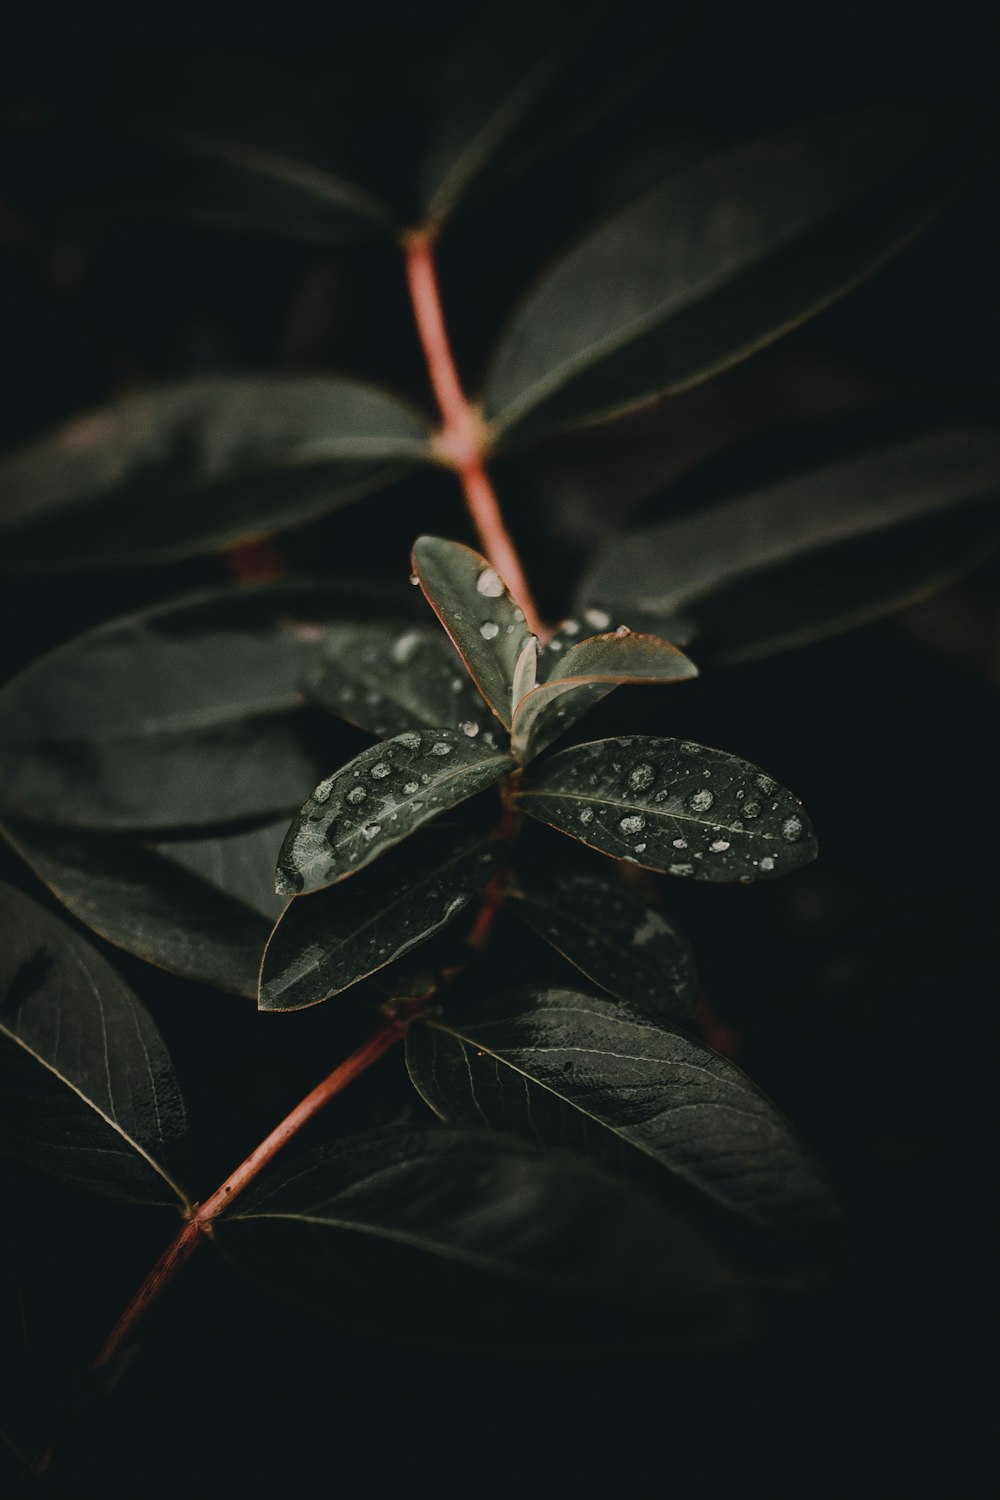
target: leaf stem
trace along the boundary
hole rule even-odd
[[[434,232],[425,229],[409,231],[403,240],[407,281],[417,328],[443,424],[436,443],[438,455],[458,474],[468,509],[484,551],[523,610],[528,627],[536,636],[544,636],[545,629],[513,539],[506,527],[496,494],[484,465],[486,438],[483,420],[462,389],[445,322],[434,257]]]

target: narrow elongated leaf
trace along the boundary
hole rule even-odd
[[[847,458],[836,458],[774,484],[622,536],[600,555],[581,585],[580,596],[616,611],[628,602],[664,616],[679,610],[692,619],[707,648],[723,659],[734,660],[805,641],[882,613],[960,570],[1000,540],[1000,439],[986,429],[944,430]]]
[[[367,750],[319,785],[291,824],[279,855],[276,874],[276,889],[283,894],[314,891],[341,880],[375,860],[440,813],[471,797],[517,766],[511,755],[480,745],[459,730],[411,730]]]
[[[564,989],[522,989],[460,1015],[422,1020],[407,1035],[407,1060],[413,1082],[432,1108],[446,1120],[511,1131],[545,1143],[576,1147],[623,1164],[659,1165],[726,1209],[769,1229],[794,1232],[831,1219],[836,1209],[822,1174],[778,1111],[738,1069],[697,1042],[632,1009]]]
[[[154,846],[118,835],[53,827],[9,817],[0,830],[59,900],[83,923],[113,944],[174,974],[255,998],[261,954],[283,903],[273,892],[273,863],[287,826],[287,818],[250,831]]]
[[[697,676],[697,667],[673,645],[656,637],[626,631],[587,638],[557,656],[545,682],[529,691],[518,703],[513,718],[512,747],[521,760],[537,754],[616,685],[673,682]]]
[[[279,1163],[217,1223],[215,1239],[225,1255],[283,1296],[355,1328],[389,1327],[393,1334],[451,1343],[537,1348],[552,1342],[578,1347],[669,1345],[734,1333],[744,1320],[733,1286],[716,1256],[687,1221],[579,1157],[538,1148],[508,1137],[430,1127],[386,1130],[318,1148],[294,1164]]]
[[[420,726],[458,728],[490,745],[496,744],[495,724],[490,710],[476,689],[449,640],[438,627],[378,621],[364,624],[346,623],[329,628],[324,638],[321,652],[303,680],[303,689],[314,702],[383,739]]]
[[[545,881],[520,879],[508,896],[514,911],[588,977],[608,992],[654,1014],[685,1019],[692,1017],[698,1000],[698,984],[693,955],[686,941],[667,920],[636,893],[621,883],[590,874],[562,872]]]
[[[943,195],[940,166],[933,172],[923,159],[926,130],[909,118],[872,112],[814,121],[696,165],[658,185],[592,233],[547,271],[519,306],[496,352],[484,384],[487,414],[502,434],[544,430],[607,417],[665,392],[680,390],[746,356],[824,306],[885,260],[926,221]]]
[[[533,769],[517,794],[522,810],[609,855],[674,875],[712,881],[753,880],[783,875],[816,857],[816,843],[811,824],[797,800],[760,769],[724,751],[672,739],[632,736],[591,742],[564,750]]]
[[[413,545],[412,564],[422,590],[450,636],[485,699],[506,729],[511,728],[513,710],[512,697],[516,668],[532,635],[524,622],[524,614],[509,593],[499,575],[480,554],[462,544],[425,535]]]
[[[444,828],[423,830],[403,846],[347,882],[292,900],[274,929],[264,955],[260,981],[259,1008],[266,1010],[293,1010],[312,1005],[337,994],[396,959],[447,925],[483,890],[500,867],[507,847],[495,839]]]
[[[166,1048],[145,1008],[100,954],[71,929],[18,891],[3,886],[0,890],[0,1103],[4,1149],[24,1162],[95,1192],[128,1200],[155,1203],[187,1202],[167,1169],[187,1138],[184,1106]]]
[[[426,423],[395,396],[351,378],[335,376],[279,377],[201,377],[126,397],[77,418],[0,459],[0,530],[6,567],[69,567],[94,564],[113,565],[190,556],[314,520],[386,484],[429,455]]]
[[[260,588],[228,588],[171,602],[100,626],[33,663],[0,691],[0,805],[7,811],[61,824],[109,829],[161,829],[222,824],[266,816],[297,807],[335,753],[335,725],[318,724],[304,707],[299,684],[328,622],[365,606],[356,588],[284,583]]]

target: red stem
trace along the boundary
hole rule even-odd
[[[432,386],[444,424],[436,442],[439,454],[457,472],[469,511],[485,553],[525,613],[527,626],[535,635],[544,636],[544,627],[515,545],[507,529],[493,487],[484,466],[485,433],[479,414],[462,389],[447,331],[438,286],[431,233],[419,230],[409,233],[404,242],[406,273],[415,319]]]

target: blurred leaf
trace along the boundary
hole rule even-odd
[[[27,1164],[102,1195],[148,1203],[188,1202],[168,1172],[168,1165],[188,1138],[186,1114],[167,1050],[147,1010],[101,955],[67,926],[18,891],[3,886],[0,890],[0,1058],[4,1151]]]
[[[544,880],[520,879],[508,895],[513,911],[589,978],[607,992],[654,1014],[685,1019],[692,1017],[698,1000],[698,984],[693,955],[686,941],[658,911],[627,886],[604,877],[581,873],[560,872]]]
[[[454,1016],[422,1017],[407,1035],[407,1061],[414,1084],[433,1109],[447,1121],[512,1131],[541,1142],[586,1150],[626,1167],[635,1158],[660,1165],[726,1209],[768,1229],[793,1233],[832,1219],[836,1209],[823,1176],[782,1116],[741,1071],[700,1044],[635,1010],[569,990],[524,988]]]
[[[559,428],[608,417],[662,394],[681,390],[747,356],[825,306],[886,260],[925,224],[942,198],[941,171],[927,167],[926,128],[914,119],[882,112],[861,112],[814,121],[710,159],[665,180],[592,232],[546,271],[517,309],[497,349],[485,380],[485,411],[502,436]]]
[[[0,804],[7,810],[47,822],[106,829],[162,829],[231,823],[294,809],[328,764],[332,746],[317,743],[298,686],[328,622],[365,607],[361,587],[287,582],[259,587],[232,587],[162,604],[98,627],[34,662],[0,691]]]
[[[353,1328],[449,1344],[535,1348],[551,1343],[585,1348],[612,1345],[662,1346],[735,1333],[744,1320],[734,1286],[712,1250],[688,1223],[642,1194],[568,1153],[543,1152],[513,1138],[430,1127],[381,1131],[316,1149],[297,1162],[277,1164],[216,1226],[216,1240],[225,1255],[281,1295]]]
[[[462,732],[446,729],[408,731],[365,751],[318,786],[293,821],[284,840],[277,863],[276,883],[279,894],[306,893],[338,882],[375,860],[430,820],[496,782],[505,773],[517,767],[511,756],[477,743]]]
[[[424,829],[400,848],[346,882],[291,901],[273,931],[263,959],[258,1007],[264,1010],[293,1010],[312,1005],[339,993],[393,961],[450,923],[489,883],[501,865],[507,846],[497,840],[446,827]]]
[[[505,728],[510,729],[513,709],[512,696],[516,668],[531,634],[524,622],[524,615],[493,568],[480,554],[462,544],[424,535],[416,541],[412,554],[413,567],[424,593],[459,652],[475,682]]]
[[[517,794],[518,805],[527,813],[611,856],[674,875],[712,881],[753,880],[783,875],[816,857],[817,847],[811,824],[797,800],[757,767],[728,753],[689,742],[648,736],[628,736],[572,746],[531,769]]]
[[[579,588],[580,599],[601,601],[615,611],[632,606],[663,616],[681,610],[692,619],[706,649],[721,660],[738,660],[807,641],[881,614],[953,576],[1000,542],[1000,438],[985,429],[944,430],[855,456],[829,458],[818,467],[619,538],[598,556]]]
[[[7,569],[115,565],[192,556],[317,519],[390,482],[429,454],[426,425],[421,416],[394,396],[355,379],[337,376],[204,376],[126,397],[82,415],[0,459],[0,530]]]
[[[113,944],[172,973],[249,997],[255,997],[261,955],[282,903],[273,893],[273,865],[288,819],[249,831],[154,846],[118,835],[52,828],[23,819],[7,819],[0,830],[51,891],[79,920]]]

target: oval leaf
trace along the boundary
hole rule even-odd
[[[688,1019],[694,1014],[699,993],[694,958],[686,941],[665,918],[626,885],[593,875],[561,872],[544,881],[520,881],[507,895],[515,912],[589,978],[606,991],[653,1014]]]
[[[604,418],[659,395],[684,388],[743,358],[824,306],[885,260],[928,219],[943,195],[940,179],[923,160],[925,129],[905,117],[872,112],[815,121],[701,163],[657,185],[566,253],[526,296],[500,343],[484,384],[487,415],[502,433],[544,430]]]
[[[0,530],[6,567],[105,566],[192,556],[313,520],[389,483],[429,453],[426,422],[394,396],[356,380],[335,376],[267,377],[201,377],[126,397],[77,418],[0,459]]]
[[[275,1166],[216,1226],[215,1239],[225,1255],[289,1299],[369,1332],[375,1323],[394,1333],[448,1342],[537,1347],[553,1341],[578,1347],[670,1344],[731,1333],[744,1321],[733,1285],[714,1253],[687,1222],[631,1187],[567,1153],[543,1152],[517,1139],[432,1127],[385,1130],[316,1149],[297,1162]]]
[[[281,894],[313,892],[343,879],[376,859],[434,817],[486,788],[517,765],[508,754],[479,745],[459,730],[410,730],[362,753],[317,787],[290,827],[279,854],[275,886]]]
[[[263,1010],[295,1010],[334,996],[395,960],[451,922],[487,885],[500,868],[508,846],[493,838],[473,837],[451,829],[435,828],[422,831],[401,848],[347,882],[291,901],[273,931],[264,956],[260,979],[259,1008]]]
[[[166,1168],[187,1139],[186,1114],[167,1050],[149,1014],[107,962],[76,933],[18,891],[3,886],[0,890],[0,1058],[4,1149],[29,1165],[102,1195],[148,1203],[188,1202]]]
[[[634,735],[573,746],[534,768],[516,795],[522,810],[606,854],[674,875],[714,881],[753,880],[783,875],[816,857],[817,847],[811,824],[797,800],[758,768],[726,752],[673,739]]]
[[[525,649],[532,637],[524,621],[524,615],[491,565],[480,554],[462,544],[425,535],[413,545],[412,564],[422,590],[458,650],[476,684],[506,730],[511,728],[513,709],[512,697],[516,671]]]
[[[693,1040],[636,1011],[565,989],[518,990],[458,1017],[420,1018],[407,1035],[407,1059],[413,1083],[442,1119],[513,1131],[544,1143],[574,1146],[626,1165],[631,1161],[663,1167],[722,1207],[767,1229],[793,1233],[830,1220],[835,1210],[827,1183],[783,1117],[737,1068]]]

